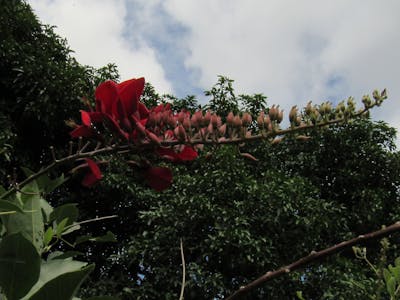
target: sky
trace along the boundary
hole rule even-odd
[[[151,82],[159,93],[170,93],[180,97],[196,95],[201,102],[206,101],[203,91],[211,88],[217,81],[217,75],[223,75],[235,80],[234,87],[237,94],[263,93],[267,96],[269,105],[278,104],[288,112],[292,105],[304,106],[310,100],[317,104],[328,100],[336,103],[351,96],[358,100],[365,94],[371,94],[373,90],[387,88],[389,99],[379,108],[371,112],[374,120],[383,120],[400,131],[400,0],[339,0],[331,1],[309,0],[138,0],[28,0],[41,22],[56,26],[55,32],[66,38],[78,62],[100,68],[109,62],[118,65],[122,80],[144,76],[147,82]],[[396,143],[400,147],[400,137]]]

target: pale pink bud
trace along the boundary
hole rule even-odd
[[[229,125],[233,125],[234,119],[234,114],[231,112],[229,112],[228,117],[227,115],[226,121]]]
[[[183,123],[186,117],[186,112],[182,111],[178,113],[178,117],[177,118],[178,122],[181,124]]]
[[[211,112],[208,110],[205,115],[203,121],[205,126],[206,126],[210,123],[211,119]]]
[[[213,124],[210,122],[207,128],[207,130],[211,135],[213,132]]]
[[[218,131],[221,136],[224,136],[226,132],[226,124],[221,125],[219,128],[218,126]]]
[[[264,119],[265,115],[264,111],[261,111],[259,116],[257,117],[257,121],[258,127],[262,128],[264,125]]]
[[[242,125],[242,121],[240,117],[239,116],[235,116],[233,120],[233,125],[236,127],[241,127]]]
[[[283,110],[279,110],[281,111],[278,110],[278,116],[276,120],[277,120],[278,123],[282,122],[283,118]]]
[[[297,110],[298,112],[297,106],[293,106],[290,111],[289,116],[289,120],[292,124],[293,123],[296,121],[297,115]]]
[[[218,128],[218,116],[214,114],[211,116],[211,122],[212,126],[216,128],[217,126]]]
[[[251,124],[252,120],[252,118],[250,114],[246,112],[245,112],[242,117],[242,121],[244,126],[247,126]]]
[[[178,125],[174,130],[174,132],[175,136],[179,139],[177,140],[184,141],[186,138],[186,132],[182,125]]]
[[[274,104],[269,110],[269,116],[271,120],[272,121],[276,120],[278,117],[278,112],[277,107],[276,109]]]
[[[183,121],[183,123],[182,123],[184,128],[187,130],[191,127],[191,123],[189,118],[185,118]]]

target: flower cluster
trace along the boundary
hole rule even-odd
[[[174,162],[191,161],[197,157],[197,153],[191,146],[162,147],[160,142],[166,139],[172,140],[176,139],[175,131],[168,128],[179,128],[175,120],[180,117],[172,115],[169,105],[161,105],[154,108],[150,111],[140,100],[145,84],[144,78],[126,80],[119,84],[112,81],[105,81],[98,86],[95,92],[96,105],[94,111],[90,106],[88,111],[81,110],[81,118],[82,124],[77,126],[70,134],[74,138],[84,137],[96,139],[103,143],[107,143],[108,136],[112,137],[110,143],[115,141],[129,143],[133,145],[155,145],[152,149],[154,153],[161,157]],[[156,190],[160,191],[168,187],[172,182],[172,172],[166,167],[154,167],[146,162],[142,174],[150,186]],[[85,159],[88,171],[83,180],[83,185],[90,187],[103,177],[98,166],[92,159]]]

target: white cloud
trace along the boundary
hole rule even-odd
[[[56,26],[55,31],[61,36],[67,38],[69,46],[75,51],[74,55],[80,63],[100,67],[111,62],[117,64],[122,80],[143,76],[155,86],[159,92],[173,93],[172,86],[165,76],[163,68],[157,59],[155,50],[149,47],[144,40],[135,38],[135,44],[128,43],[125,33],[135,32],[135,28],[126,28],[125,21],[128,12],[124,0],[87,0],[83,1],[63,0],[30,0],[29,2],[42,22]]]
[[[400,61],[399,57],[400,49],[400,2],[396,0],[377,1],[373,0],[333,1],[307,0],[204,0],[200,1],[180,0],[87,0],[83,1],[61,0],[29,0],[43,22],[58,25],[57,33],[67,38],[79,61],[88,65],[100,66],[110,62],[116,62],[124,78],[144,75],[161,92],[173,92],[172,86],[185,90],[189,78],[199,78],[187,91],[189,95],[194,87],[205,90],[215,83],[218,75],[226,75],[235,80],[235,86],[238,93],[264,93],[269,97],[270,103],[279,103],[288,111],[293,104],[304,105],[307,101],[340,100],[352,95],[359,100],[364,93],[371,93],[373,89],[387,87],[390,100],[372,113],[375,118],[386,120],[390,125],[400,129],[399,107],[400,91]],[[178,24],[187,29],[184,34],[167,32],[172,24]],[[168,68],[181,57],[186,68]],[[171,52],[170,44],[176,56],[168,62],[159,60],[168,59],[167,50]],[[167,80],[163,67],[169,72]]]
[[[390,99],[372,115],[388,122],[393,126],[400,128],[400,124],[398,100],[400,96],[400,62],[398,54],[400,50],[400,1],[347,1],[343,0],[331,1],[274,1],[254,0],[244,1],[236,0],[224,1],[206,0],[200,1],[168,0],[166,7],[169,13],[190,29],[191,33],[186,45],[192,53],[184,60],[187,66],[201,69],[200,85],[205,89],[214,83],[218,74],[227,75],[236,80],[236,86],[240,92],[252,93],[263,92],[270,97],[272,103],[279,103],[287,109],[294,104],[303,104],[310,99],[317,102],[331,98],[337,100],[351,95],[359,99],[365,93],[371,93],[374,88],[388,88]]]

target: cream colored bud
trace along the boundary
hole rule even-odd
[[[244,126],[247,126],[251,124],[252,120],[252,118],[250,114],[246,112],[245,112],[242,117],[242,121]]]
[[[234,114],[231,112],[229,112],[227,116],[226,121],[229,125],[233,125],[234,118]]]

